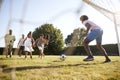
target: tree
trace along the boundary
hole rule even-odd
[[[65,40],[65,44],[68,46],[71,45],[71,42],[73,34],[72,32],[70,35],[69,34]]]
[[[41,27],[36,28],[34,32],[33,33],[33,37],[35,40],[40,37],[38,36],[41,34],[43,34],[49,36],[49,43],[46,49],[45,48],[45,53],[48,54],[59,54],[60,50],[61,51],[64,44],[63,40],[63,36],[60,30],[61,29],[53,28],[55,27],[51,24],[44,24],[40,26]]]
[[[82,45],[83,38],[81,36],[84,34],[85,30],[84,28],[76,28],[78,29],[74,29],[73,33],[70,34],[70,36],[69,34],[65,40],[65,44],[69,46],[77,46]]]
[[[81,28],[80,30],[78,42],[78,45],[82,45],[82,43],[84,39],[85,38],[81,37],[85,32],[86,31],[85,28]]]

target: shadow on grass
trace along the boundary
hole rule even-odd
[[[9,68],[5,67],[2,68],[2,72],[10,72],[14,70],[19,71],[31,69],[36,69],[49,68],[55,68],[68,67],[81,66],[85,68],[89,68],[86,66],[86,67],[83,65],[91,65],[102,64],[100,63],[83,63],[79,64],[71,64],[63,65],[49,66],[25,66],[17,67],[13,67]]]
[[[63,62],[65,60],[55,60],[52,62]]]
[[[9,66],[8,65],[0,65],[0,68],[4,68]]]
[[[85,68],[89,68],[90,67],[84,65],[93,65],[104,64],[106,63],[92,63],[84,62],[86,63],[76,64],[68,64],[64,65],[66,64],[62,65],[55,65],[51,66],[53,65],[49,66],[27,66],[13,67],[9,67],[6,65],[0,65],[0,68],[2,68],[2,72],[10,72],[14,70],[19,71],[31,69],[36,69],[49,68],[56,68],[67,67],[71,67],[80,66],[81,68],[81,66]],[[112,63],[116,62],[120,62],[118,61],[112,61]],[[63,62],[61,61],[52,61],[55,62]],[[111,63],[110,61],[109,63]]]

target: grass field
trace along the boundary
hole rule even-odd
[[[11,58],[5,58],[5,55],[1,55],[0,58],[0,80],[120,80],[120,57],[118,56],[110,56],[112,62],[107,63],[103,63],[104,59],[104,56],[95,56],[95,60],[93,61],[87,62],[81,61],[87,56],[67,56],[66,60],[65,61],[61,61],[59,58],[59,56],[46,56],[42,59],[39,59],[38,56],[33,56],[33,59],[30,59],[28,55],[28,57],[27,60],[25,60],[23,55],[22,58],[18,58],[18,56],[14,56]]]

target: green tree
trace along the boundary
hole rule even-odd
[[[74,32],[67,36],[67,38],[65,40],[65,44],[69,46],[77,46],[82,45],[83,38],[81,36],[85,33],[85,29],[83,28],[76,28],[78,29],[74,29],[73,31]]]
[[[63,36],[60,30],[61,29],[53,28],[55,27],[51,24],[46,24],[42,25],[40,27],[36,28],[34,32],[33,33],[33,37],[35,40],[40,37],[38,36],[41,34],[43,34],[49,36],[49,43],[47,47],[45,49],[45,54],[59,54],[59,53],[62,49],[62,48],[64,45]]]
[[[85,32],[86,31],[85,28],[80,28],[78,41],[78,45],[82,45],[82,43],[84,39],[85,38],[81,37]]]
[[[71,45],[71,42],[73,34],[72,32],[70,35],[69,34],[65,40],[65,44],[67,45]]]

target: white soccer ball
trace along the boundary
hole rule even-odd
[[[60,57],[60,60],[64,61],[66,59],[66,55],[64,54],[63,53]]]

